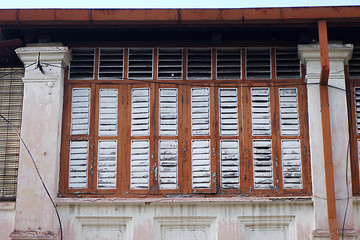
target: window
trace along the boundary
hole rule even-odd
[[[158,48],[85,48],[73,50],[73,58],[65,84],[65,96],[60,191],[63,196],[130,197],[154,195],[206,195],[223,196],[227,195],[282,196],[287,194],[308,195],[311,191],[306,105],[306,87],[302,83],[301,71],[295,48]]]
[[[17,176],[19,153],[19,140],[17,135],[11,127],[2,118],[0,121],[0,200],[15,200],[17,187]],[[22,110],[23,88],[23,81],[22,83],[23,72],[23,68],[0,68],[0,113],[11,122],[14,127],[20,132]]]

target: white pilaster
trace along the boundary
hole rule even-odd
[[[347,105],[346,92],[332,87],[333,86],[338,88],[345,89],[345,75],[344,69],[345,65],[352,55],[353,45],[329,44],[329,55],[330,71],[328,84],[329,86],[329,101],[332,149],[334,172],[334,180],[335,186],[337,215],[339,234],[341,234],[346,204],[347,195],[352,196],[350,174],[350,166],[347,174],[346,172],[346,162],[348,158],[347,153],[349,138]],[[314,239],[329,239],[326,194],[322,127],[319,86],[321,69],[319,44],[310,44],[308,45],[299,45],[298,49],[299,57],[306,68],[306,80],[308,84],[308,103],[309,125],[310,148],[312,171],[312,179],[315,219],[315,229],[313,233]],[[348,239],[354,239],[354,219],[352,205],[350,200],[347,213],[344,236]],[[346,182],[346,173],[350,179]],[[349,193],[346,190],[348,185]]]
[[[71,57],[69,49],[58,42],[54,44],[40,44],[16,49],[17,54],[24,64],[25,68],[25,74],[23,79],[24,85],[24,93],[21,134],[33,156],[45,183],[52,197],[56,197],[58,186],[60,151],[63,96],[64,82],[64,68],[69,65]],[[18,186],[16,204],[16,210],[15,227],[14,231],[11,235],[11,239],[54,239],[54,235],[58,234],[58,223],[54,222],[55,218],[53,207],[41,183],[31,160],[25,148],[21,145],[20,150],[18,178]],[[37,66],[37,62],[39,58],[43,71],[42,73]]]

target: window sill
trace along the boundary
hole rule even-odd
[[[0,202],[0,211],[10,211],[15,210],[15,202]]]

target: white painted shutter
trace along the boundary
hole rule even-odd
[[[123,78],[123,49],[119,48],[101,48],[100,51],[99,72],[99,79],[119,79]]]
[[[272,145],[271,140],[253,140],[253,162],[254,184],[254,189],[268,189],[273,187],[273,177],[272,154]]]
[[[296,139],[290,139],[281,141],[282,153],[283,177],[283,185],[284,189],[302,189],[302,177],[301,154],[301,149],[300,140]]]
[[[131,171],[130,185],[131,189],[147,189],[149,186],[149,140],[132,140],[131,143]]]
[[[141,78],[146,79],[150,79],[152,78],[153,56],[153,49],[149,48],[135,48],[133,49],[129,49],[128,73],[128,78],[132,78],[137,79]]]
[[[210,105],[209,92],[209,88],[192,88],[191,91],[191,107],[192,131],[192,135],[210,135]]]
[[[88,141],[71,141],[70,143],[69,166],[69,188],[72,189],[83,189],[87,188],[88,165]]]
[[[95,49],[93,48],[73,48],[72,50],[71,48],[72,54],[72,60],[70,64],[69,77],[71,79],[93,79],[94,77],[94,73],[95,53]]]
[[[219,92],[220,120],[220,135],[234,135],[234,136],[238,135],[238,102],[237,89],[233,89],[228,88],[224,89],[220,89]]]
[[[159,91],[159,135],[164,136],[177,136],[178,124],[178,90],[176,89],[164,88],[160,88]]]
[[[207,48],[203,48],[205,49],[188,49],[187,70],[187,78],[190,79],[211,79],[212,73],[212,62],[211,49]]]
[[[132,89],[132,101],[131,112],[132,116],[131,125],[131,130],[132,136],[149,136],[150,132],[150,89],[148,88],[136,88]]]
[[[299,123],[298,102],[298,98],[297,89],[295,88],[281,88],[283,89],[279,89],[280,120],[281,130],[281,135],[286,136],[296,136],[300,135]]]
[[[158,78],[161,79],[181,79],[182,77],[182,68],[183,64],[182,59],[183,59],[182,54],[182,49],[180,48],[166,48],[162,49],[158,49]]]
[[[246,77],[249,79],[270,79],[271,75],[271,59],[270,48],[248,48],[250,49],[246,49]]]
[[[220,147],[221,169],[221,188],[226,189],[240,189],[240,180],[239,157],[240,159],[239,150],[239,140],[220,140]]]
[[[71,135],[87,135],[89,134],[89,130],[90,96],[90,88],[73,88],[72,91],[72,99],[71,122]]]
[[[253,135],[270,135],[271,133],[270,106],[270,99],[269,88],[252,88],[251,91],[251,99],[252,121],[252,129]]]
[[[300,78],[301,72],[300,61],[298,58],[298,51],[297,47],[287,47],[283,48],[275,48],[276,52],[275,56],[276,60],[276,77],[284,79],[285,78]]]
[[[118,105],[118,90],[116,89],[100,89],[99,118],[99,135],[102,136],[116,136],[117,134],[117,127]]]
[[[356,123],[357,133],[359,136],[360,132],[360,87],[359,89],[358,87],[354,89],[355,103],[355,115]]]
[[[117,169],[116,171],[117,163],[117,141],[108,141],[100,140],[98,143],[98,157],[97,170],[98,176],[97,189],[115,189],[116,187]]]
[[[159,140],[159,181],[160,189],[177,189],[178,187],[178,140]]]
[[[192,186],[194,189],[201,188],[210,188],[211,177],[211,173],[210,150],[210,140],[192,140]]]
[[[241,49],[237,48],[233,49],[227,49],[223,48],[225,49],[217,49],[217,79],[241,79]]]

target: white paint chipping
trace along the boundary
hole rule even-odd
[[[116,189],[117,169],[117,141],[103,141],[103,140],[98,142],[98,158],[97,171],[98,175],[97,188],[100,189]]]
[[[90,88],[73,88],[72,91],[72,97],[71,120],[71,135],[87,135],[89,134],[90,102]]]
[[[88,141],[71,141],[70,143],[69,166],[69,188],[72,189],[83,189],[87,188],[88,165]]]

